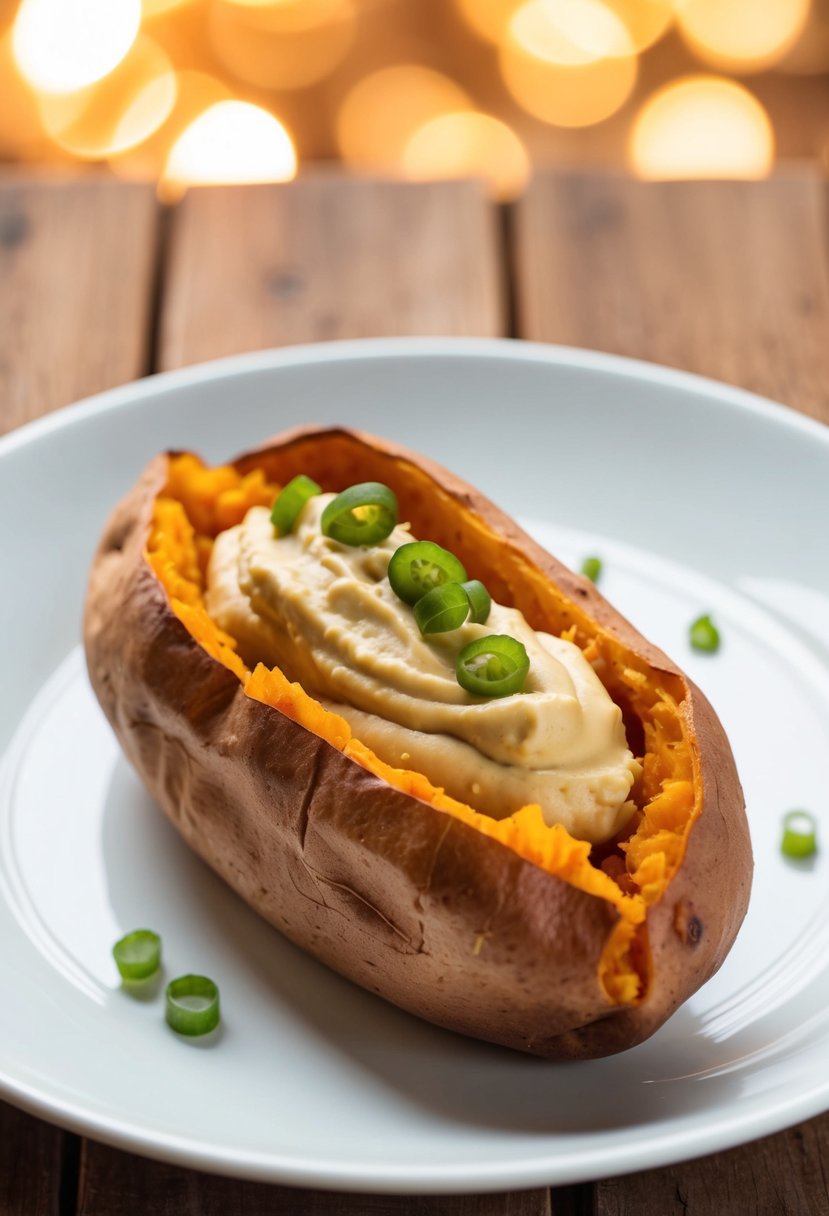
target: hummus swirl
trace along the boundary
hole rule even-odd
[[[453,796],[499,819],[529,803],[539,803],[548,823],[561,823],[576,837],[598,843],[618,833],[634,809],[627,796],[640,767],[627,747],[621,713],[576,645],[530,628],[519,611],[493,603],[487,625],[469,624],[448,633],[422,637],[409,607],[394,594],[385,573],[394,550],[413,539],[407,526],[399,526],[380,544],[352,549],[322,535],[319,517],[333,495],[319,495],[307,503],[292,534],[277,539],[266,507],[252,507],[242,524],[218,535],[208,568],[207,610],[220,627],[233,636],[246,663],[274,665],[347,720],[359,738],[387,763],[419,770]],[[459,686],[454,669],[459,649],[478,637],[504,633],[526,646],[531,665],[523,693],[489,700],[478,699]]]

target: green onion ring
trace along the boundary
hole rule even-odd
[[[311,498],[321,493],[321,487],[312,479],[304,474],[299,474],[286,484],[274,501],[271,513],[271,520],[279,537],[289,534],[307,501]]]
[[[709,615],[702,615],[691,624],[689,631],[689,638],[691,647],[699,652],[714,653],[720,648],[720,635]]]
[[[391,557],[388,568],[388,577],[392,588],[397,596],[406,603],[412,605],[429,592],[449,582],[462,583],[466,580],[466,570],[457,557],[449,551],[431,541],[413,541],[399,547]]]
[[[523,644],[508,635],[489,635],[471,642],[460,651],[456,665],[456,674],[459,684],[468,692],[485,697],[500,697],[514,694],[522,691],[529,669],[529,658]]]
[[[458,582],[449,582],[436,587],[418,600],[413,610],[415,620],[422,635],[447,632],[457,629],[466,622],[470,609],[470,600],[464,588]]]
[[[111,950],[122,979],[128,982],[145,980],[155,974],[159,969],[161,958],[161,937],[149,929],[138,929],[127,934],[116,942]]]
[[[468,596],[471,608],[470,622],[478,624],[485,624],[489,617],[492,605],[491,597],[483,583],[478,580],[470,580],[460,583]]]
[[[720,648],[720,631],[708,615],[704,617],[698,617],[690,627],[688,631],[688,638],[693,648],[706,654],[712,654]]]
[[[340,543],[353,547],[374,544],[388,537],[397,524],[398,510],[396,497],[390,488],[378,482],[366,482],[352,486],[336,496],[324,509],[321,519],[321,529],[323,534]]]
[[[181,1035],[194,1036],[204,1035],[215,1029],[220,1020],[219,989],[209,977],[189,974],[173,979],[167,986],[165,997],[166,1007],[165,1012],[166,1020],[172,1029]]]
[[[580,572],[591,581],[596,584],[602,572],[602,562],[600,558],[596,556],[588,556],[582,561]]]
[[[810,812],[800,809],[795,809],[785,814],[783,820],[783,833],[781,845],[781,851],[786,857],[794,859],[803,859],[813,856],[817,850],[816,830],[817,826],[815,818]]]

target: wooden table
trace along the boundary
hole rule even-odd
[[[195,191],[173,210],[161,210],[150,187],[91,177],[58,180],[7,173],[0,177],[0,430],[12,428],[80,397],[158,370],[251,349],[317,340],[388,334],[504,335],[597,348],[667,363],[754,389],[829,423],[829,261],[826,219],[827,188],[816,171],[798,167],[762,183],[645,184],[609,174],[541,174],[521,201],[505,212],[489,202],[478,183],[401,184],[314,174],[291,185]],[[0,1216],[119,1216],[160,1213],[181,1216],[238,1214],[477,1216],[640,1216],[828,1213],[827,1183],[821,1158],[829,1153],[829,1114],[751,1145],[686,1164],[592,1184],[504,1195],[429,1199],[333,1195],[239,1182],[162,1165],[68,1134],[0,1103]]]

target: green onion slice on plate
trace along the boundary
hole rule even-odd
[[[529,669],[529,658],[523,644],[508,635],[490,635],[471,642],[460,651],[456,665],[456,674],[459,684],[466,690],[475,695],[486,697],[500,697],[514,694],[522,691]]]
[[[161,958],[161,937],[149,929],[139,929],[129,933],[116,942],[112,950],[113,955],[122,979],[129,982],[145,980],[155,974],[159,969]]]
[[[281,537],[290,533],[305,504],[313,497],[321,493],[321,487],[312,479],[304,474],[299,474],[287,483],[275,499],[271,512],[271,520],[277,533]]]
[[[385,539],[397,525],[398,509],[396,497],[390,488],[381,483],[367,482],[352,486],[336,496],[324,509],[321,519],[321,527],[323,534],[340,543],[353,547],[374,544]]]
[[[452,631],[464,624],[470,612],[470,599],[464,588],[458,582],[449,582],[435,588],[419,599],[413,609],[414,617],[421,634],[425,635]]]
[[[470,580],[460,583],[468,596],[471,609],[470,621],[477,624],[485,624],[489,617],[492,605],[491,597],[483,583],[478,580]]]
[[[414,605],[427,593],[449,582],[462,583],[466,580],[466,571],[460,560],[449,551],[431,541],[414,541],[403,545],[394,552],[388,566],[389,582],[396,595],[407,604]]]
[[[696,619],[691,625],[689,631],[689,638],[691,647],[699,652],[713,653],[718,650],[720,643],[720,635],[709,614]]]
[[[600,558],[596,556],[585,557],[581,565],[581,573],[595,584],[598,580],[602,571],[602,562]]]
[[[803,859],[814,855],[817,850],[817,826],[815,818],[807,811],[800,809],[794,809],[783,816],[783,835],[781,845],[781,850],[785,856],[795,859]]]
[[[191,1036],[204,1035],[215,1029],[220,1020],[219,991],[217,985],[208,977],[190,974],[175,978],[168,984],[165,997],[166,1004],[165,1017],[170,1027],[179,1034]]]

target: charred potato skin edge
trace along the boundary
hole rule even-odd
[[[614,907],[563,882],[469,826],[393,788],[278,711],[246,696],[236,676],[202,649],[175,615],[145,556],[154,502],[166,483],[169,454],[157,457],[112,514],[94,558],[84,617],[84,637],[90,681],[131,765],[184,839],[248,904],[295,943],[331,968],[411,1013],[451,1030],[551,1059],[591,1059],[624,1050],[648,1038],[719,966],[735,938],[749,900],[752,859],[739,779],[723,729],[704,696],[688,680],[683,709],[694,744],[704,806],[689,835],[684,861],[646,922],[651,976],[645,999],[635,1007],[611,1005],[597,981],[600,951],[618,916]],[[452,497],[460,511],[475,511],[603,626],[660,671],[682,674],[607,603],[592,583],[558,563],[482,495],[442,467],[395,444],[343,428],[296,428],[233,462],[244,473],[272,452],[287,453],[343,437],[395,461],[414,463]]]

